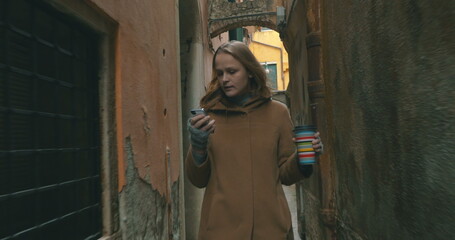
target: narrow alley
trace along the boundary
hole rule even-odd
[[[202,240],[200,226],[209,220],[201,215],[203,202],[212,197],[191,183],[185,168],[185,159],[192,156],[190,109],[200,108],[200,100],[209,90],[214,76],[216,49],[233,40],[243,42],[254,55],[266,74],[273,99],[288,108],[293,126],[312,125],[317,127],[323,146],[309,177],[283,188],[286,199],[281,202],[290,208],[292,224],[288,229],[295,240],[455,240],[455,0],[411,0],[401,1],[371,0],[355,1],[319,0],[0,0],[0,240],[79,240],[83,239],[118,240]],[[257,240],[255,233],[253,218],[248,238]],[[216,240],[227,239],[221,234]]]

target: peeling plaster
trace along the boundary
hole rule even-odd
[[[126,178],[127,182],[120,194],[120,222],[122,230],[122,235],[123,239],[148,239],[153,240],[176,239],[180,239],[180,226],[181,224],[179,204],[179,181],[173,182],[171,188],[171,202],[168,201],[169,198],[161,194],[148,182],[139,177],[138,171],[134,163],[134,157],[133,148],[130,137],[127,137],[125,141],[125,149],[127,165],[126,170]]]

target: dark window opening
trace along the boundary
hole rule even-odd
[[[13,239],[96,239],[101,237],[100,140],[98,90],[98,40],[95,34],[79,23],[61,14],[40,1],[24,0],[0,0],[0,240]]]

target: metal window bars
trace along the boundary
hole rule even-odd
[[[0,0],[0,240],[13,239],[93,239],[101,237],[100,182],[100,150],[98,105],[97,52],[97,36],[77,22],[52,9],[41,1],[25,0]]]

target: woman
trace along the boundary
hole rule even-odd
[[[199,234],[199,240],[242,240],[247,239],[270,240],[293,239],[290,213],[281,184],[290,185],[310,175],[312,170],[311,166],[299,166],[296,157],[296,149],[293,139],[293,125],[285,105],[271,99],[271,92],[266,83],[266,72],[243,42],[231,41],[220,46],[214,56],[212,64],[213,76],[206,94],[200,101],[200,105],[206,110],[207,114],[196,115],[187,122],[191,137],[191,145],[185,163],[188,177],[195,186],[206,189],[203,202]],[[313,146],[318,153],[322,150],[317,132]]]

